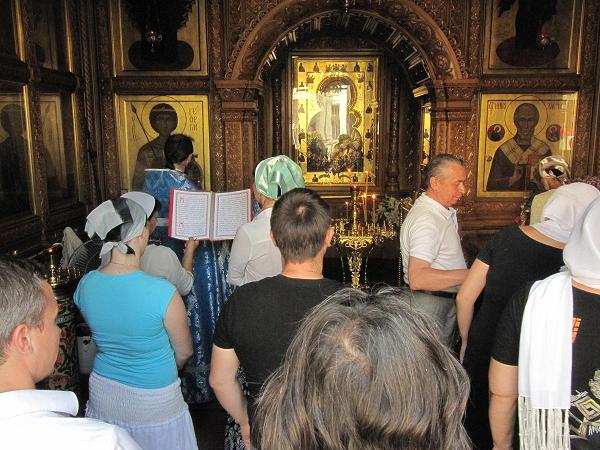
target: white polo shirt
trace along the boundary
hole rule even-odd
[[[93,419],[72,417],[78,413],[78,402],[74,392],[34,390],[17,390],[0,393],[0,448],[7,449],[39,450],[141,450],[140,446],[134,441],[126,431],[118,427]]]
[[[446,208],[438,202],[430,198],[424,192],[414,203],[401,227],[400,240],[404,280],[408,285],[408,269],[409,255],[426,261],[431,264],[431,268],[444,270],[465,269],[466,265],[458,232],[456,210],[452,208]],[[447,291],[457,291],[455,287]]]
[[[251,222],[244,225],[238,229],[231,248],[227,280],[230,284],[239,286],[268,277],[276,276],[282,272],[282,261],[280,251],[273,243],[270,237],[270,223],[272,208],[267,208],[259,213]]]

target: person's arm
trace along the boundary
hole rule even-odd
[[[181,297],[176,291],[168,304],[164,323],[170,342],[175,354],[176,363],[178,368],[182,368],[187,360],[193,355],[193,347],[191,334],[189,329],[186,310]]]
[[[463,362],[465,350],[467,345],[468,335],[473,316],[475,302],[485,287],[487,274],[489,269],[489,265],[484,263],[476,258],[470,269],[457,294],[456,301],[456,313],[461,339],[460,361]]]
[[[409,255],[408,269],[409,287],[414,290],[424,290],[437,291],[447,289],[461,284],[467,275],[468,269],[457,269],[449,270],[433,269],[428,261],[415,257]]]
[[[193,271],[193,261],[195,250],[199,247],[200,241],[189,238],[185,243],[184,253],[181,264],[184,269],[191,274]]]
[[[489,413],[489,418],[493,441],[493,450],[512,450],[512,445],[518,393],[518,370],[517,366],[512,366],[501,363],[492,358],[489,371],[490,400]]]
[[[252,243],[248,235],[243,228],[240,228],[237,233],[233,241],[230,254],[229,264],[227,278],[228,283],[237,286],[243,285],[245,280],[245,270],[251,256]]]
[[[239,365],[239,361],[234,349],[223,349],[213,344],[209,382],[210,386],[214,391],[219,401],[223,407],[240,426],[242,431],[242,435],[246,448],[250,449],[250,431],[249,420],[247,412],[247,401],[242,391],[236,376]]]

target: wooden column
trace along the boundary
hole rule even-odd
[[[257,97],[261,88],[260,84],[246,81],[230,80],[217,80],[216,84],[219,95],[222,101],[222,117],[224,128],[225,182],[225,188],[230,191],[249,187],[253,181],[253,169],[257,159],[257,116],[258,110]]]
[[[398,156],[399,114],[399,97],[400,93],[399,86],[399,79],[397,75],[394,75],[392,79],[392,90],[391,109],[389,149],[388,163],[386,173],[385,192],[391,194],[396,194],[399,190],[398,176],[399,176]]]

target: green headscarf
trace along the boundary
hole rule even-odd
[[[269,198],[276,200],[281,196],[292,189],[305,186],[301,168],[295,162],[285,155],[280,155],[268,158],[260,162],[255,169],[255,184],[257,191]]]

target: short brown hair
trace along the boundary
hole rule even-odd
[[[296,188],[286,193],[278,199],[273,208],[270,224],[275,241],[285,261],[296,262],[301,262],[315,257],[322,247],[331,223],[331,218],[328,205],[316,192],[306,188]]]

